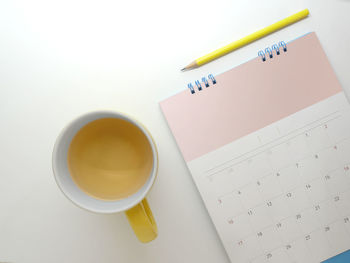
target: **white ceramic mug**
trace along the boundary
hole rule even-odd
[[[124,211],[135,233],[141,242],[148,242],[157,237],[157,227],[145,196],[149,191],[155,180],[158,168],[158,156],[156,146],[149,132],[140,123],[124,114],[111,111],[96,111],[81,116],[70,122],[63,130],[58,137],[54,147],[52,159],[54,176],[59,187],[66,197],[78,206],[90,211],[100,213],[114,213]],[[68,149],[73,138],[81,128],[91,122],[103,118],[116,118],[125,120],[136,126],[146,137],[152,150],[153,158],[153,166],[150,174],[145,184],[134,194],[124,199],[113,201],[107,201],[96,199],[82,191],[74,182],[70,174],[68,167]]]

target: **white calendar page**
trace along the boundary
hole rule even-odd
[[[232,262],[248,262],[252,263],[265,262],[320,262],[336,255],[350,248],[350,108],[344,93],[341,92],[261,129],[187,163],[210,215]]]
[[[350,108],[346,98],[316,34],[312,32],[287,43],[286,49],[281,50],[280,54],[275,53],[264,61],[260,56],[216,76],[209,75],[212,81],[195,81],[196,88],[180,92],[160,102],[161,108],[225,247],[232,263],[241,262],[255,263],[260,262],[321,262],[350,248]]]

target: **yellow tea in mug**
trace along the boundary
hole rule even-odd
[[[153,166],[153,160],[152,149],[148,140],[144,133],[135,125],[125,120],[116,118],[102,118],[89,123],[82,128],[78,132],[72,140],[68,152],[68,166],[72,178],[79,188],[89,195],[98,199],[107,200],[117,200],[125,198],[135,193],[145,184],[151,173]]]

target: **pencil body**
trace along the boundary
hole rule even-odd
[[[308,8],[302,11],[290,16],[275,23],[253,33],[247,36],[229,44],[208,54],[201,57],[197,59],[182,70],[198,67],[209,62],[229,53],[241,47],[259,39],[265,36],[283,28],[302,19],[306,17],[309,13]]]

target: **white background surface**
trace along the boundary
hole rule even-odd
[[[106,0],[94,1],[65,0],[61,1],[34,1],[2,0],[0,6],[0,233],[0,261],[23,262],[229,262],[208,215],[158,106],[158,101],[186,88],[187,83],[210,73],[218,74],[256,56],[257,51],[281,40],[288,41],[310,31],[316,31],[333,67],[346,93],[350,94],[349,54],[350,34],[350,0],[268,1],[191,0],[163,1],[159,0],[113,1]],[[87,212],[76,207],[66,199],[56,186],[51,169],[51,153],[55,139],[63,126],[78,115],[97,109],[112,109],[129,113],[143,122],[153,134],[159,149],[160,163],[158,179],[148,197],[159,228],[159,237],[150,244],[142,244],[137,241],[123,214],[100,215]],[[204,54],[304,8],[309,8],[311,17],[191,72],[181,73],[180,69],[194,59]],[[273,77],[272,73],[263,82]]]

